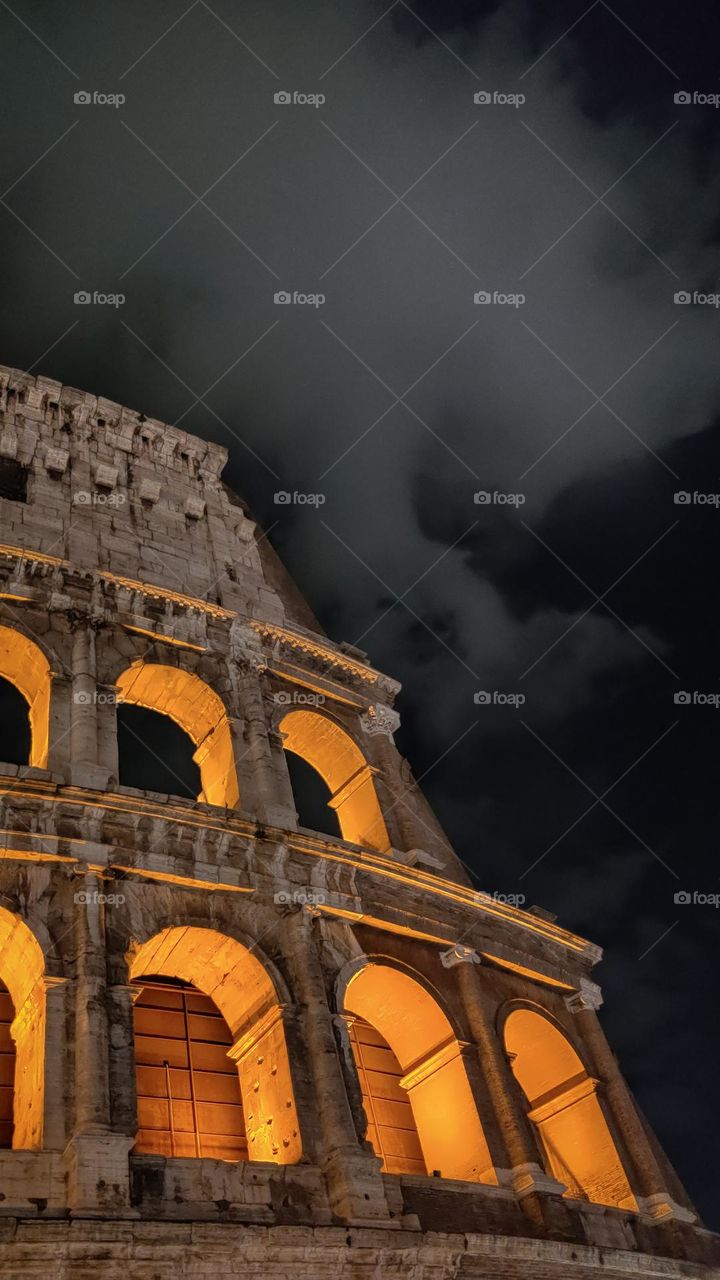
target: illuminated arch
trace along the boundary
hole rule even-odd
[[[401,1072],[396,1084],[407,1095],[427,1174],[438,1171],[447,1178],[496,1183],[496,1176],[462,1057],[462,1048],[444,1011],[425,987],[406,973],[383,963],[371,962],[349,978],[344,1000],[345,1013],[376,1030],[389,1048]],[[351,1037],[364,1091],[373,1144],[378,1154],[387,1157],[386,1144],[376,1134],[383,1121],[383,1095],[398,1097],[394,1086],[380,1077],[374,1087],[371,1069],[363,1065],[363,1050],[351,1028]],[[378,1077],[398,1074],[388,1070],[386,1053],[380,1059]],[[392,1109],[385,1108],[388,1131],[394,1126]],[[394,1171],[415,1172],[412,1164]]]
[[[28,703],[31,735],[30,766],[47,769],[49,741],[49,712],[52,671],[49,663],[41,649],[21,632],[9,627],[0,626],[0,675],[15,686]]]
[[[133,957],[130,970],[131,982],[141,985],[143,976],[175,978],[190,984],[212,1000],[230,1030],[232,1043],[227,1053],[237,1066],[247,1136],[249,1160],[295,1163],[301,1158],[301,1145],[281,1008],[271,977],[256,955],[241,943],[213,929],[191,926],[168,927],[140,946]]]
[[[209,804],[230,808],[238,807],[239,794],[230,723],[225,705],[213,689],[197,676],[180,668],[138,660],[125,670],[116,681],[120,701],[166,714],[185,731],[195,744],[194,760],[199,766],[203,790],[198,799]]]
[[[299,755],[320,774],[331,792],[329,806],[335,810],[343,838],[347,841],[386,853],[391,846],[373,782],[373,772],[360,749],[346,731],[328,717],[313,711],[303,709],[290,711],[282,719],[279,726],[285,749]]]
[[[43,1125],[45,1057],[46,1001],[44,977],[45,969],[43,951],[33,933],[20,918],[4,908],[0,908],[0,978],[7,988],[13,1005],[14,1017],[9,1029],[15,1048],[13,1115],[14,1123],[12,1142],[13,1149],[37,1149],[42,1147]]]
[[[512,1009],[505,1022],[504,1039],[514,1073],[530,1105],[529,1117],[534,1125],[546,1156],[549,1172],[568,1187],[566,1196],[584,1198],[602,1204],[634,1210],[637,1206],[596,1094],[598,1082],[588,1075],[579,1056],[564,1034],[545,1014],[526,1007]]]

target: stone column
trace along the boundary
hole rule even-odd
[[[97,678],[94,630],[88,620],[82,619],[76,623],[73,639],[72,658],[73,675],[72,686],[71,776],[73,784],[94,789],[103,789],[108,785],[108,770],[99,765],[97,703]]]
[[[333,1211],[341,1219],[358,1223],[389,1219],[389,1214],[378,1157],[360,1147],[344,1083],[331,1012],[328,1005],[320,960],[312,930],[312,916],[302,909],[292,912],[285,920],[295,981],[295,993],[301,1008],[304,1039],[314,1086],[317,1125],[319,1129],[323,1168]]]
[[[480,1064],[491,1102],[498,1133],[502,1141],[510,1168],[506,1178],[520,1199],[541,1191],[561,1196],[566,1188],[546,1174],[530,1123],[523,1108],[519,1088],[487,1010],[479,975],[473,963],[461,962],[457,967],[458,981],[470,1030],[478,1049]],[[503,1171],[498,1169],[499,1180],[503,1181]]]
[[[282,741],[275,741],[266,713],[261,681],[262,660],[255,658],[237,660],[238,679],[237,684],[238,707],[242,720],[233,722],[233,738],[240,780],[241,808],[254,814],[262,823],[284,829],[294,829],[297,821],[294,801],[284,760],[278,763],[277,752],[282,750]]]
[[[660,1224],[674,1220],[690,1223],[696,1221],[696,1216],[687,1208],[676,1203],[668,1192],[664,1175],[656,1158],[630,1092],[603,1031],[596,1012],[601,998],[583,991],[567,998],[566,1005],[573,1014],[580,1039],[589,1058],[593,1074],[602,1083],[614,1126],[624,1139],[624,1147],[633,1167],[628,1171],[640,1210],[649,1221]]]
[[[107,987],[109,1027],[109,1083],[111,1123],[113,1131],[135,1138],[137,1131],[137,1115],[133,1007],[142,990],[142,985],[129,983],[117,983]]]
[[[44,1080],[45,1084],[44,1105],[43,1148],[47,1150],[63,1151],[65,1147],[67,1136],[68,1082],[66,1076],[68,1066],[66,1036],[66,998],[69,985],[67,978],[44,975],[43,980],[45,988],[45,1057]]]
[[[73,1135],[65,1152],[68,1175],[68,1203],[72,1213],[90,1217],[137,1216],[129,1207],[129,1173],[128,1152],[135,1138],[111,1132],[109,1077],[109,1025],[107,1008],[105,914],[102,868],[88,867],[78,879],[74,911],[74,937],[76,961],[75,990],[75,1107]]]
[[[70,782],[72,763],[72,740],[73,692],[72,681],[69,676],[53,672],[51,677],[48,740],[48,756],[47,767],[50,772],[57,775],[65,782]]]
[[[399,715],[391,708],[378,704],[363,718],[369,750],[377,769],[375,783],[392,845],[405,853],[418,848],[431,855],[436,869],[440,870],[454,860],[449,844],[413,778],[409,767],[395,746],[393,734],[400,724]]]

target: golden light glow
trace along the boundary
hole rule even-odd
[[[217,694],[200,678],[179,668],[164,665],[138,661],[123,672],[116,682],[120,698],[124,702],[145,707],[169,716],[189,735],[196,747],[193,758],[199,766],[203,789],[198,799],[210,804],[233,809],[240,803],[231,732],[226,708]]]
[[[239,942],[212,929],[193,927],[166,928],[138,948],[131,959],[130,980],[138,983],[144,975],[172,977],[188,982],[211,999],[227,1023],[233,1042],[227,1053],[237,1066],[247,1134],[249,1159],[293,1164],[301,1158],[301,1145],[281,1008],[271,978],[255,955]]]
[[[0,674],[15,686],[28,703],[31,735],[30,765],[43,769],[47,767],[49,739],[49,709],[52,672],[48,661],[39,647],[18,631],[12,628],[0,626]]]
[[[493,1183],[497,1181],[463,1061],[461,1047],[444,1012],[426,989],[407,974],[383,963],[370,963],[350,978],[345,997],[345,1010],[377,1030],[390,1047],[403,1073],[400,1083],[408,1095],[426,1167],[429,1172],[437,1170],[446,1178]]]
[[[0,908],[0,977],[9,991],[15,1014],[10,1030],[15,1046],[16,1060],[15,1075],[13,1149],[38,1149],[42,1147],[44,1094],[46,1003],[44,977],[44,956],[37,939],[21,919],[4,908]]]
[[[390,842],[375,791],[372,772],[359,748],[341,727],[324,715],[303,709],[289,712],[282,720],[279,727],[284,739],[285,748],[299,756],[317,770],[332,792],[328,803],[336,812],[342,835],[345,840],[383,852],[389,850]]]
[[[637,1206],[596,1094],[597,1082],[587,1074],[577,1053],[562,1032],[545,1016],[528,1008],[517,1008],[508,1016],[504,1031],[506,1050],[513,1056],[512,1069],[531,1107],[529,1115],[537,1130],[550,1173],[568,1188],[566,1195],[616,1207],[636,1210]]]

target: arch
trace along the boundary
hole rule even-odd
[[[227,808],[236,808],[240,802],[230,722],[224,703],[211,687],[196,675],[177,667],[137,660],[120,675],[116,682],[120,701],[141,706],[167,715],[189,735],[196,748],[193,758],[199,766],[203,790],[198,798],[202,802]]]
[[[596,1093],[598,1081],[589,1076],[578,1054],[566,1036],[544,1011],[522,1006],[511,1009],[504,1023],[504,1042],[514,1073],[530,1106],[529,1117],[535,1127],[550,1173],[567,1187],[566,1196],[627,1209],[638,1209]]]
[[[279,726],[286,750],[295,753],[317,770],[332,793],[328,805],[335,810],[343,838],[347,841],[383,852],[388,852],[391,846],[373,782],[373,770],[360,749],[347,732],[327,716],[314,711],[304,709],[289,711],[281,720]]]
[[[463,1045],[456,1037],[448,1017],[429,991],[415,978],[389,964],[370,962],[350,976],[344,998],[345,1013],[374,1029],[389,1048],[401,1072],[396,1082],[407,1096],[426,1171],[448,1178],[494,1183],[498,1183],[463,1060]],[[351,1029],[351,1040],[369,1104],[369,1123],[381,1124],[384,1111],[389,1129],[403,1117],[393,1120],[393,1109],[383,1108],[382,1102],[398,1100],[392,1085],[389,1092],[381,1079],[374,1090],[369,1064]],[[392,1062],[385,1056],[378,1059],[379,1075],[392,1075]],[[378,1154],[386,1156],[382,1139],[375,1148]],[[410,1154],[412,1142],[405,1142],[406,1149]],[[402,1138],[396,1137],[396,1145],[403,1145]],[[408,1163],[405,1172],[416,1171]],[[382,1050],[382,1043],[370,1046]]]
[[[0,674],[16,687],[28,703],[31,738],[29,765],[39,768],[47,768],[49,744],[49,715],[52,672],[49,662],[40,648],[21,632],[13,628],[0,625]]]
[[[239,941],[210,928],[195,926],[178,926],[165,928],[137,948],[130,965],[130,981],[141,985],[143,977],[168,977],[191,985],[211,1000],[229,1028],[232,1040],[227,1056],[236,1063],[247,1132],[248,1159],[286,1164],[297,1162],[301,1156],[301,1143],[283,1021],[283,1010],[268,972],[255,954]]]
[[[42,1146],[44,1097],[46,1009],[45,970],[43,951],[31,930],[18,916],[0,906],[0,978],[6,987],[12,1003],[14,1016],[9,1028],[15,1051],[12,1149],[37,1149]]]

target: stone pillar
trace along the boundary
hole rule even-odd
[[[72,681],[69,677],[53,672],[51,679],[48,738],[48,754],[47,769],[65,782],[70,782],[72,763],[72,738],[73,692]]]
[[[596,1012],[600,999],[581,992],[566,999],[566,1005],[573,1014],[578,1033],[590,1062],[593,1074],[602,1083],[615,1130],[623,1136],[624,1146],[632,1166],[627,1171],[641,1212],[651,1223],[662,1224],[674,1220],[690,1223],[696,1221],[696,1216],[687,1208],[676,1203],[667,1190],[665,1177],[655,1156],[627,1085],[603,1031]]]
[[[109,1083],[111,1124],[113,1131],[132,1137],[134,1142],[137,1132],[137,1106],[134,1037],[133,1006],[142,990],[141,984],[117,983],[107,987],[109,1026]]]
[[[405,853],[415,849],[426,851],[436,861],[434,865],[439,871],[455,859],[446,838],[412,776],[409,766],[395,747],[393,735],[400,722],[399,714],[384,705],[375,705],[363,720],[373,761],[377,768],[375,784],[392,845]]]
[[[137,1216],[130,1208],[129,1168],[128,1153],[135,1137],[111,1132],[109,1077],[109,1026],[107,1010],[105,913],[103,898],[101,869],[89,867],[78,880],[80,887],[75,893],[74,936],[76,963],[75,990],[75,1107],[73,1135],[65,1151],[68,1180],[68,1203],[72,1214],[94,1217]]]
[[[304,1038],[314,1085],[317,1124],[319,1128],[323,1170],[326,1178],[331,1206],[337,1217],[350,1222],[380,1222],[390,1217],[381,1174],[379,1158],[360,1146],[345,1087],[331,1013],[327,1001],[320,960],[312,930],[312,917],[302,909],[288,915],[286,922],[295,981],[295,991],[301,1008]]]
[[[89,621],[82,620],[76,624],[73,638],[72,659],[73,674],[72,687],[71,775],[73,784],[94,789],[103,789],[107,786],[109,774],[99,763],[97,709],[97,679],[95,645],[95,634]]]
[[[458,981],[470,1030],[477,1046],[480,1064],[492,1106],[497,1135],[501,1138],[510,1168],[504,1179],[502,1170],[498,1170],[499,1180],[509,1182],[518,1197],[523,1198],[542,1191],[561,1196],[566,1188],[546,1174],[530,1123],[524,1111],[519,1088],[487,1010],[479,976],[473,963],[463,962],[457,966]],[[488,1142],[492,1131],[488,1125]]]
[[[275,741],[266,713],[260,675],[261,665],[249,659],[237,662],[238,676],[238,703],[242,721],[234,723],[233,736],[240,779],[242,809],[254,813],[261,823],[284,829],[295,829],[297,821],[294,800],[284,759],[278,761],[278,752],[282,752],[282,740]]]
[[[45,1046],[43,1150],[64,1151],[67,1137],[68,1083],[67,1079],[68,1063],[66,1036],[66,1001],[69,981],[65,978],[45,975],[43,979],[45,990]]]

